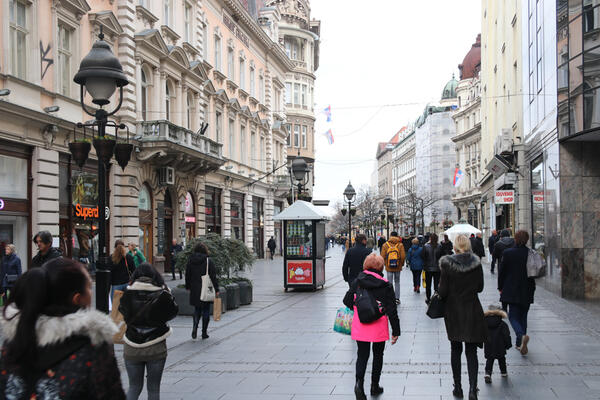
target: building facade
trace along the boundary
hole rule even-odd
[[[395,134],[389,142],[382,142],[378,143],[376,155],[377,167],[377,196],[382,201],[385,196],[392,196],[394,188],[393,185],[393,156],[392,152],[395,146],[398,142],[400,133],[404,131],[407,127],[403,127],[399,132]]]
[[[458,101],[458,109],[452,116],[456,125],[456,135],[451,138],[456,147],[456,166],[464,175],[463,179],[451,198],[458,212],[458,219],[464,219],[470,224],[481,229],[483,222],[481,218],[481,190],[479,186],[479,182],[481,175],[481,121],[480,117],[481,93],[479,73],[481,66],[481,35],[478,35],[476,41],[459,66],[460,74],[460,80],[457,86],[456,93]]]
[[[412,196],[416,191],[416,142],[415,129],[412,127],[408,127],[399,138],[399,142],[392,152],[393,164],[393,197],[398,205],[396,214],[398,218],[395,222],[399,233],[404,236],[415,232],[415,227],[413,223],[410,204]]]
[[[266,26],[273,30],[273,34],[277,39],[278,43],[284,47],[286,55],[292,61],[293,67],[285,76],[285,101],[287,120],[287,151],[289,163],[295,157],[302,156],[308,164],[310,171],[306,187],[311,197],[314,184],[315,138],[314,126],[315,122],[314,100],[315,92],[315,73],[319,65],[320,21],[311,19],[309,0],[268,0],[266,6],[274,10],[281,16],[276,26],[264,19],[260,19],[261,25]]]
[[[8,89],[0,99],[0,184],[2,188],[0,214],[0,243],[15,243],[26,267],[35,250],[31,245],[31,233],[48,229],[65,255],[94,262],[97,255],[97,223],[79,210],[97,207],[97,164],[93,147],[87,164],[80,168],[72,162],[67,144],[85,134],[75,124],[89,119],[79,104],[79,87],[72,81],[81,59],[87,54],[101,29],[123,67],[129,83],[124,89],[123,103],[114,120],[127,126],[135,149],[129,164],[124,170],[114,163],[107,171],[109,216],[108,250],[116,238],[139,244],[147,258],[159,268],[168,270],[171,239],[183,244],[193,237],[212,232],[242,240],[260,257],[270,236],[277,236],[280,250],[281,226],[271,218],[285,207],[289,184],[283,190],[276,177],[287,163],[285,81],[295,65],[287,56],[275,28],[282,17],[276,9],[262,8],[254,1],[243,3],[233,0],[198,1],[148,0],[133,1],[65,0],[31,2],[11,0],[0,5],[1,21],[0,88]],[[116,132],[120,140],[127,140],[125,131]],[[115,94],[108,109],[119,100]]]

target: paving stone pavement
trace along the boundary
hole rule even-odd
[[[259,261],[248,275],[254,280],[254,300],[252,304],[224,314],[220,322],[211,321],[208,340],[191,341],[191,317],[177,317],[172,324],[174,333],[168,340],[169,353],[161,387],[161,399],[234,400],[266,400],[353,399],[354,369],[356,358],[356,345],[351,339],[332,330],[333,321],[347,287],[341,278],[342,249],[337,247],[328,251],[327,282],[324,289],[314,292],[283,291],[282,259]],[[597,328],[598,315],[578,305],[559,298],[543,289],[538,287],[535,304],[531,308],[529,321],[530,353],[524,358],[514,348],[507,351],[508,378],[501,378],[496,369],[491,386],[483,383],[483,350],[478,351],[480,399],[600,399],[600,332]],[[416,294],[412,292],[410,271],[402,271],[400,315],[402,334],[396,345],[386,345],[381,383],[386,392],[377,399],[451,399],[452,378],[450,364],[450,347],[442,320],[431,320],[425,314],[424,293]],[[495,278],[486,268],[486,288],[480,297],[484,307],[498,301]],[[127,376],[122,366],[122,347],[116,346],[117,356],[121,363],[123,384],[127,388]],[[465,361],[463,355],[463,386],[468,387]]]

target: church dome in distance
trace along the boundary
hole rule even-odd
[[[476,41],[466,55],[462,63],[458,67],[460,71],[460,80],[473,78],[477,76],[481,66],[481,34],[478,34]]]
[[[458,83],[458,82],[455,78],[454,73],[452,77],[452,78],[445,86],[443,90],[442,99],[443,100],[456,98],[456,90]]]

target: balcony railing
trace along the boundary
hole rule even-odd
[[[222,158],[222,144],[216,142],[209,138],[165,120],[157,120],[153,121],[142,121],[143,135],[142,141],[166,141],[190,148],[204,154],[218,158]]]
[[[307,65],[308,64],[304,61],[296,60],[292,60],[296,68],[306,69]]]

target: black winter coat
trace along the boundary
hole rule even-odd
[[[503,253],[498,276],[498,288],[501,292],[500,301],[507,303],[511,303],[527,305],[534,303],[534,294],[536,286],[534,278],[527,278],[527,269],[526,267],[529,248],[525,246],[518,246],[518,247],[507,249]]]
[[[128,283],[130,280],[131,273],[132,275],[135,270],[135,263],[133,258],[130,254],[126,254],[126,255],[118,264],[114,264],[111,259],[109,263],[109,268],[111,272],[111,285],[120,285]]]
[[[507,237],[503,237],[494,244],[494,248],[493,257],[494,258],[498,260],[501,260],[503,254],[506,249],[511,248],[515,246],[515,243],[514,238]]]
[[[16,254],[12,253],[9,255],[3,257],[2,263],[2,267],[0,279],[0,283],[4,289],[10,287],[10,286],[5,280],[6,275],[14,275],[21,276],[22,272],[21,260]]]
[[[378,240],[378,241],[377,245],[380,251],[381,251],[381,250],[383,246],[386,242],[386,238],[385,240],[382,235]]]
[[[487,329],[485,325],[483,309],[477,294],[483,291],[484,285],[483,270],[479,258],[471,252],[442,257],[440,261],[441,274],[438,292],[445,302],[445,314],[444,318],[449,341],[483,344],[487,338]]]
[[[8,363],[4,356],[0,357],[0,398],[25,400],[34,398],[70,400],[87,399],[126,399],[121,383],[121,375],[112,348],[112,338],[118,329],[108,316],[100,312],[87,309],[60,317],[52,317],[44,315],[38,317],[36,328],[38,345],[38,356],[34,363],[34,371],[30,371],[34,380],[33,387],[28,389],[24,378]],[[18,311],[13,305],[6,309],[6,318],[0,315],[3,338],[9,341],[15,337],[19,318]],[[4,355],[7,345],[5,341],[2,351]]]
[[[430,244],[432,243],[427,243],[423,248],[423,250],[421,254],[424,262],[423,265],[423,269],[427,272],[440,272],[439,261],[443,254],[443,250],[440,244],[437,244],[435,247]]]
[[[354,296],[359,285],[363,288],[368,290],[383,306],[385,313],[388,317],[390,325],[392,329],[392,336],[400,336],[401,332],[394,289],[391,283],[362,272],[352,281],[350,288],[345,295],[343,301],[344,305],[352,310],[354,306]],[[375,269],[368,270],[383,277],[383,273]]]
[[[124,339],[125,343],[133,347],[146,347],[166,339],[170,335],[171,330],[167,323],[177,315],[178,311],[178,307],[173,296],[166,287],[163,288],[152,285],[151,279],[143,277],[136,280],[132,285],[128,286],[121,299],[119,307],[119,311],[123,315],[127,328]]]
[[[497,235],[491,235],[488,240],[488,248],[491,255],[493,255],[494,251],[494,247],[499,238]]]
[[[360,243],[356,243],[355,245],[346,252],[344,260],[342,269],[343,277],[346,282],[351,283],[355,280],[363,269],[363,264],[365,259],[372,251],[372,249],[369,249],[364,245]]]
[[[274,239],[269,239],[267,246],[272,252],[274,252],[276,248],[276,243]]]
[[[477,237],[470,238],[470,239],[472,250],[472,252],[480,258],[480,259],[485,257],[485,251],[482,239]]]
[[[510,332],[507,324],[502,320],[508,318],[505,312],[501,310],[487,310],[484,314],[488,332],[488,338],[484,344],[484,354],[486,359],[499,359],[506,356],[506,350],[512,347],[511,341]]]
[[[442,256],[445,255],[452,255],[453,253],[453,245],[451,241],[449,239],[448,241],[444,241],[440,242],[440,243],[442,247]]]
[[[206,274],[207,258],[209,259],[208,274],[213,284],[215,292],[219,292],[219,288],[216,273],[216,268],[212,260],[206,254],[198,253],[192,253],[187,265],[185,275],[185,281],[186,289],[190,291],[189,303],[193,306],[200,306],[201,303],[200,298],[202,287],[202,276]]]
[[[45,254],[47,255],[43,255],[38,251],[37,255],[32,259],[32,263],[31,268],[37,267],[41,267],[43,264],[52,259],[57,258],[62,256],[62,254],[59,249],[54,248],[50,248],[50,250]]]

